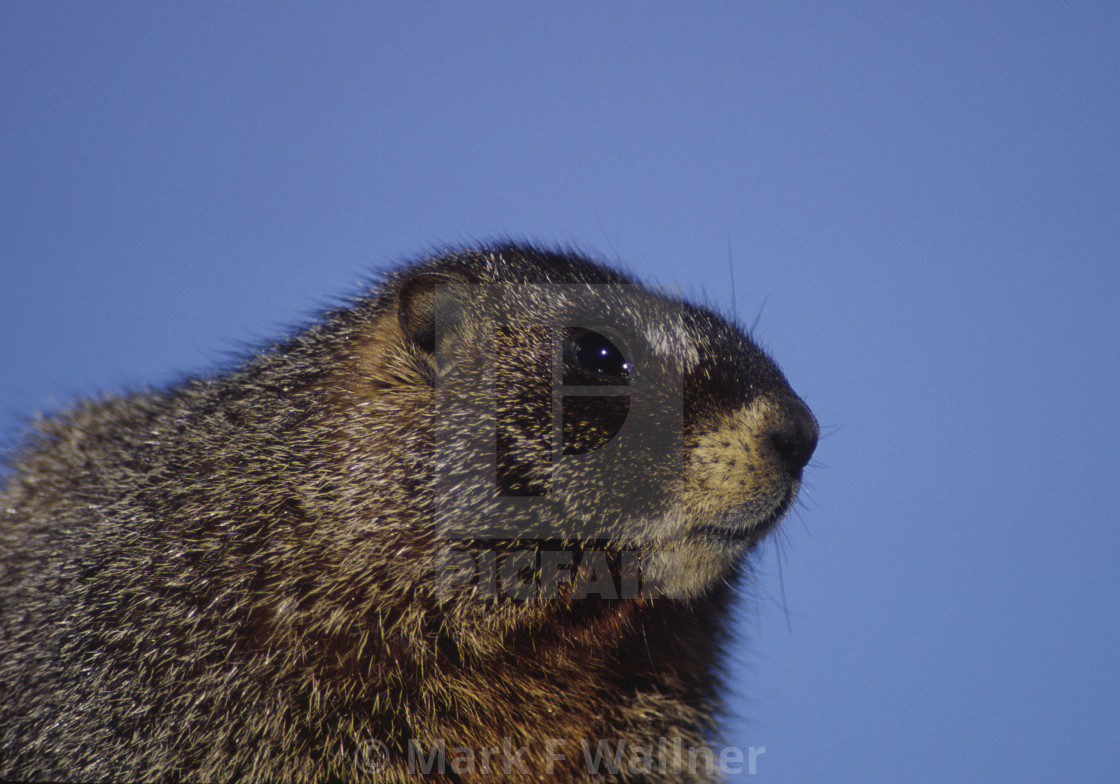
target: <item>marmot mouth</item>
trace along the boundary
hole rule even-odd
[[[730,520],[726,523],[717,522],[704,524],[689,531],[692,537],[736,544],[747,544],[752,547],[759,542],[780,523],[791,505],[795,494],[791,491],[771,512],[758,521],[745,523],[735,520]]]

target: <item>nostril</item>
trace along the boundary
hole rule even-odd
[[[790,475],[796,478],[800,476],[802,470],[812,456],[817,444],[819,433],[819,428],[815,419],[807,407],[800,400],[793,400],[784,407],[783,414],[777,421],[769,438],[770,444],[786,467]]]

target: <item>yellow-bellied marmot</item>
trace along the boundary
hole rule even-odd
[[[0,778],[11,779],[210,781],[395,781],[430,772],[461,780],[591,780],[615,768],[625,781],[707,781],[719,773],[687,751],[710,743],[718,701],[718,662],[733,578],[747,553],[789,508],[817,439],[817,423],[774,365],[739,329],[708,310],[651,292],[624,275],[574,255],[503,246],[449,253],[395,271],[371,291],[288,340],[267,347],[231,371],[167,389],[85,402],[37,423],[11,458],[0,500]]]

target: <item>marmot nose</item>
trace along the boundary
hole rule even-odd
[[[802,471],[815,450],[819,435],[819,428],[814,416],[805,404],[797,398],[783,401],[781,414],[773,420],[768,438],[768,442],[782,461],[790,475],[799,479]]]

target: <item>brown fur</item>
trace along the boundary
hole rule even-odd
[[[39,421],[11,461],[0,507],[0,777],[67,780],[220,781],[406,780],[412,758],[445,744],[445,775],[458,780],[591,780],[580,743],[653,749],[652,762],[621,769],[620,778],[639,781],[710,781],[711,770],[689,771],[678,750],[713,742],[730,584],[748,551],[789,507],[817,438],[816,423],[770,360],[737,328],[710,312],[633,286],[626,276],[575,256],[512,246],[446,254],[403,269],[287,342],[268,347],[227,373],[172,388],[92,401]],[[600,372],[567,325],[624,335],[632,370]],[[574,374],[562,401],[556,367]],[[559,552],[565,565],[552,571],[542,566]]]

